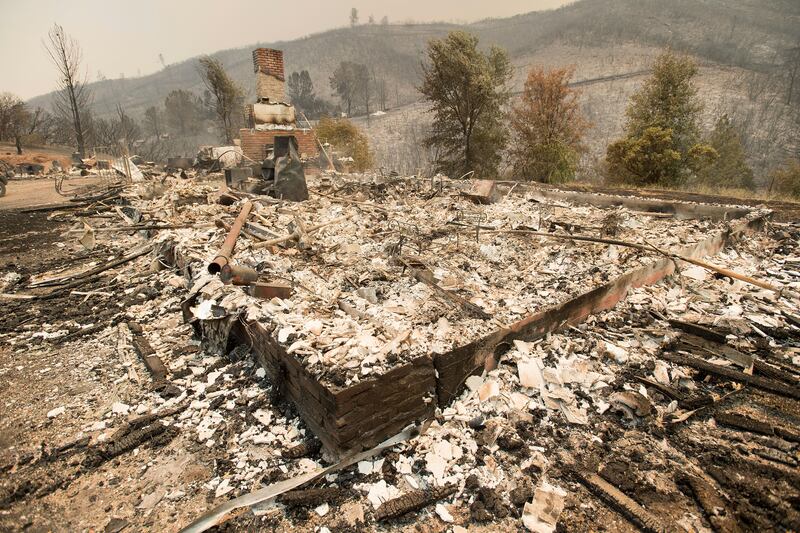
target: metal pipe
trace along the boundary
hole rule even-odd
[[[224,266],[229,263],[233,252],[236,241],[245,222],[249,215],[252,208],[252,202],[248,200],[244,204],[239,214],[233,224],[222,246],[214,260],[209,264],[208,269],[209,273],[214,274],[219,274]]]
[[[223,266],[220,274],[220,278],[223,283],[237,285],[239,286],[250,285],[258,280],[260,276],[259,272],[249,267],[228,263]]]

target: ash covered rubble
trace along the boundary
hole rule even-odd
[[[261,322],[317,377],[331,379],[340,388],[420,355],[446,352],[529,315],[577,295],[659,257],[657,252],[643,253],[615,246],[575,244],[505,233],[519,228],[563,233],[602,232],[610,214],[602,209],[565,204],[542,204],[524,196],[512,195],[500,203],[477,207],[456,190],[427,200],[425,194],[409,196],[407,182],[377,203],[370,200],[370,191],[388,188],[381,180],[372,178],[341,185],[352,192],[347,198],[334,199],[324,192],[301,204],[268,203],[254,208],[257,229],[267,227],[277,234],[291,234],[300,224],[307,227],[334,222],[286,247],[263,247],[246,231],[237,244],[235,263],[256,270],[260,279],[289,283],[295,291],[291,298],[263,301],[248,296],[240,287],[224,284],[220,277],[204,273],[201,263],[215,254],[216,240],[224,233],[209,229],[179,234],[162,233],[158,239],[175,244],[173,254],[196,260],[189,294],[197,294],[192,311],[200,321],[245,313],[246,319]],[[706,221],[675,221],[622,211],[614,233],[620,238],[651,235],[653,244],[662,249],[695,242],[725,225]],[[430,283],[461,298],[455,303]]]
[[[109,258],[146,252],[101,273],[77,292],[73,287],[40,303],[63,310],[63,316],[42,312],[2,334],[14,353],[41,360],[42,368],[92,383],[95,388],[61,404],[59,394],[43,394],[42,426],[59,429],[50,447],[15,449],[5,464],[0,503],[8,509],[84,489],[88,478],[129,476],[132,490],[101,520],[75,526],[187,524],[209,508],[273,483],[315,480],[259,502],[251,512],[232,519],[231,527],[278,527],[322,531],[407,528],[413,523],[438,531],[464,531],[479,527],[544,531],[597,528],[706,531],[778,526],[797,530],[798,395],[800,376],[800,326],[792,294],[800,285],[797,226],[777,224],[723,249],[712,261],[733,271],[780,284],[788,297],[678,261],[677,273],[656,284],[631,289],[617,306],[535,340],[510,339],[494,366],[470,376],[448,405],[433,408],[433,417],[398,444],[369,453],[353,465],[323,449],[276,382],[255,361],[247,344],[233,345],[228,333],[237,321],[261,324],[314,378],[338,391],[381,374],[416,357],[444,353],[664,257],[658,251],[698,242],[729,227],[729,222],[666,219],[623,208],[606,209],[538,200],[534,192],[519,190],[483,206],[465,196],[469,184],[446,181],[440,189],[415,178],[325,175],[309,179],[311,198],[302,204],[249,196],[254,207],[228,261],[257,271],[259,283],[288,285],[293,293],[287,298],[250,296],[251,287],[227,285],[206,270],[249,195],[218,191],[219,178],[211,174],[206,181],[166,178],[132,184],[122,194],[142,218],[134,224],[111,208],[112,218],[90,218],[64,235],[79,257],[87,253],[71,243],[90,232],[92,246]],[[36,305],[53,276],[69,281],[85,270],[72,267],[33,275],[5,273],[3,292],[31,296],[12,305]],[[651,244],[654,251],[507,232],[520,231],[591,235]],[[69,300],[100,300],[68,317]],[[173,472],[194,463],[206,465],[191,479]],[[89,270],[104,265],[103,257],[89,256]],[[258,244],[294,235],[271,247]],[[92,319],[102,307],[114,311]]]

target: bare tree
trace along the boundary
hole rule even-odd
[[[23,100],[16,96],[10,93],[2,93],[0,96],[0,140],[14,140],[16,148],[18,154],[22,154],[22,139],[27,133],[31,120],[31,116]]]
[[[134,119],[125,112],[121,104],[117,103],[117,108],[117,126],[119,134],[118,137],[118,142],[128,148],[141,136],[141,129]]]
[[[387,86],[385,77],[382,75],[380,79],[377,77],[375,69],[373,67],[372,72],[372,79],[373,85],[378,101],[379,109],[382,111],[386,111],[387,97]]]
[[[161,120],[162,114],[156,106],[150,106],[145,110],[144,117],[144,123],[149,133],[156,138],[160,138],[161,134]]]
[[[788,50],[785,54],[786,58],[785,65],[788,79],[787,98],[786,105],[791,105],[796,88],[798,84],[797,80],[800,69],[800,41],[797,46]]]
[[[361,83],[366,75],[367,71],[367,66],[347,61],[342,61],[339,66],[335,69],[329,80],[330,86],[340,98],[341,103],[344,107],[348,116],[350,116],[352,111],[353,105],[362,94]]]
[[[55,102],[55,107],[60,114],[71,117],[73,131],[78,151],[82,158],[85,154],[85,137],[86,133],[82,119],[91,101],[91,93],[87,86],[87,72],[81,73],[82,51],[78,42],[66,34],[61,26],[55,24],[48,34],[48,40],[43,44],[59,73],[58,90]]]

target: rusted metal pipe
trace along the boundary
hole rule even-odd
[[[255,270],[249,267],[228,263],[223,266],[220,274],[220,278],[223,283],[241,286],[254,284],[259,278],[260,274]]]
[[[237,239],[245,222],[249,215],[252,208],[252,202],[248,200],[244,204],[239,214],[233,224],[222,246],[214,260],[209,264],[208,269],[209,273],[214,274],[219,274],[224,266],[229,263]]]

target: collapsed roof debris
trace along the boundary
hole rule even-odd
[[[9,426],[12,440],[28,431],[39,441],[19,439],[3,455],[0,526],[12,528],[43,519],[38,504],[63,507],[65,528],[182,527],[195,532],[229,520],[237,527],[286,528],[321,531],[402,528],[415,521],[438,531],[463,531],[476,523],[503,530],[682,529],[697,531],[800,527],[796,508],[800,382],[800,327],[796,296],[800,284],[799,227],[770,221],[770,211],[708,204],[651,201],[472,181],[330,174],[308,177],[308,200],[295,202],[228,189],[220,173],[186,169],[187,180],[141,164],[144,179],[106,194],[84,195],[77,207],[40,213],[28,242],[40,246],[47,224],[56,225],[61,235],[55,254],[6,268],[0,289],[8,310],[0,319],[8,356],[0,366],[8,390]],[[91,512],[69,510],[63,502],[96,493]],[[94,238],[91,250],[79,243],[87,224]],[[55,374],[59,385],[41,388]]]

